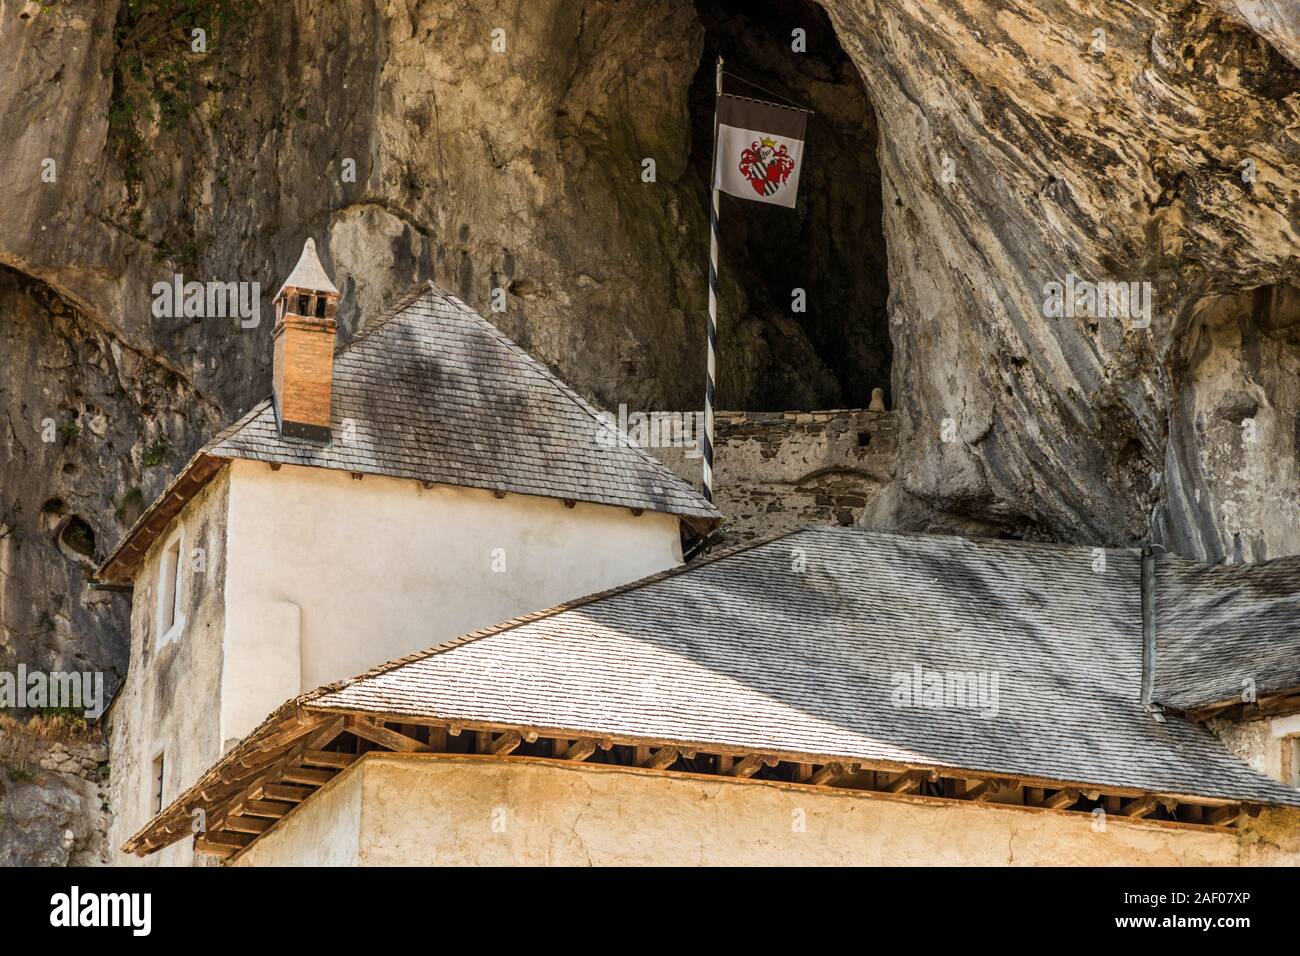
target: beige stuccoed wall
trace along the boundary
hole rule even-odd
[[[310,813],[295,813],[292,825],[288,819],[275,828],[274,857],[254,864],[260,851],[260,843],[249,850],[237,861],[239,865],[349,866],[356,866],[360,858],[360,828],[364,819],[362,802],[365,774],[347,772],[339,776],[311,798],[317,804]]]
[[[274,828],[235,861],[240,865],[289,865],[319,858],[317,844],[337,841],[363,865],[1034,865],[1221,865],[1300,862],[1300,830],[1296,813],[1265,812],[1257,828],[1242,835],[1111,819],[1099,833],[1090,818],[1043,811],[811,789],[753,781],[731,781],[521,758],[370,754]],[[360,804],[338,813],[341,799],[322,800],[333,789],[361,790]]]
[[[490,492],[372,476],[357,481],[346,472],[289,466],[274,470],[262,462],[236,461],[231,464],[226,654],[221,735],[227,742],[244,736],[273,708],[294,695],[471,631],[681,564],[678,518],[649,511],[635,517],[629,509],[580,503],[567,509],[561,500],[512,494],[499,499]]]
[[[223,470],[196,496],[146,554],[134,579],[129,672],[107,715],[110,749],[110,807],[112,819],[109,835],[111,862],[181,865],[193,862],[192,842],[188,839],[142,859],[121,853],[120,845],[151,818],[152,760],[160,748],[165,754],[164,806],[173,800],[221,756],[218,732],[224,621],[224,582],[226,563],[226,511],[230,488],[229,476]],[[160,555],[178,526],[183,532],[184,568],[181,578],[181,612],[185,622],[175,638],[158,647],[156,621]],[[195,549],[202,549],[201,561],[196,561]]]

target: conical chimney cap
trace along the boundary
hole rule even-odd
[[[275,299],[278,300],[287,287],[291,287],[339,295],[339,291],[334,285],[325,271],[317,255],[314,240],[307,237],[299,260],[276,294]]]

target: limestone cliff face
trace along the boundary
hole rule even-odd
[[[895,504],[876,520],[906,526],[946,525],[1096,542],[1133,542],[1154,526],[1156,537],[1184,553],[1213,560],[1238,551],[1255,558],[1300,551],[1294,367],[1300,353],[1294,285],[1300,275],[1300,149],[1295,118],[1300,107],[1294,6],[1279,3],[1244,22],[1230,15],[1257,4],[1153,0],[1138,3],[978,0],[935,2],[827,2],[837,34],[861,71],[880,123],[895,390],[902,429]],[[1043,286],[1070,273],[1087,280],[1151,281],[1155,313],[1147,330],[1116,319],[1045,318]],[[954,441],[941,441],[943,419],[955,424]],[[1253,442],[1243,440],[1247,418],[1254,420]]]
[[[703,383],[706,223],[698,90],[718,49],[739,72],[819,111],[808,153],[819,172],[798,212],[781,219],[727,206],[721,404],[740,409],[863,403],[871,385],[888,385],[900,430],[896,478],[865,519],[882,526],[1130,545],[1150,535],[1191,556],[1260,558],[1300,550],[1296,463],[1300,406],[1300,224],[1300,16],[1288,0],[831,0],[822,5],[765,0],[736,15],[713,3],[589,0],[380,0],[334,5],[218,0],[178,14],[171,4],[0,3],[0,182],[0,333],[6,368],[0,400],[0,663],[123,665],[126,598],[84,592],[85,573],[207,433],[269,393],[269,297],[311,234],[343,293],[343,334],[427,277],[455,291],[599,403],[696,408]],[[153,317],[151,285],[175,277],[261,283],[265,322],[245,330],[236,320]],[[1117,319],[1044,315],[1044,285],[1071,275],[1152,283],[1153,318],[1146,330]],[[788,288],[798,282],[820,292],[808,314],[790,313]],[[789,52],[790,27],[807,24],[808,53]],[[206,29],[207,53],[191,51],[192,29]],[[492,314],[493,289],[506,289],[506,312]]]

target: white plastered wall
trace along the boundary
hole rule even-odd
[[[499,499],[490,492],[374,476],[355,479],[346,472],[238,460],[231,463],[226,598],[227,615],[221,714],[221,738],[225,743],[245,736],[275,707],[299,693],[477,629],[676,566],[682,561],[677,517],[648,511],[636,516],[627,508],[580,503],[569,509],[561,500],[511,494]]]

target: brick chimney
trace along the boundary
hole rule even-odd
[[[308,237],[299,260],[273,300],[275,312],[273,372],[273,403],[282,436],[326,442],[330,439],[333,353],[336,339],[336,314],[339,292],[325,272],[317,256],[314,241]]]

